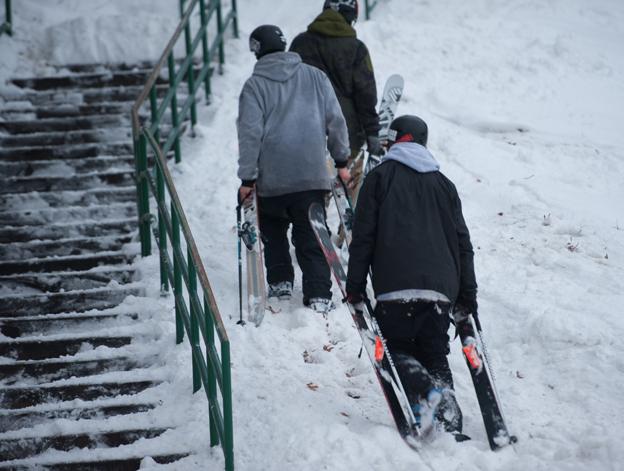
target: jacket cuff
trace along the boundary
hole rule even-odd
[[[335,162],[335,167],[338,169],[344,168],[347,166],[348,162],[348,160],[343,160],[345,161],[341,161]]]
[[[241,180],[242,182],[242,186],[244,187],[248,187],[253,188],[255,184],[256,180],[255,179],[253,180]]]

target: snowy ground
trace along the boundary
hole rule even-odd
[[[372,21],[357,24],[359,35],[369,45],[380,88],[391,73],[403,73],[407,85],[400,112],[418,114],[430,124],[430,148],[459,190],[476,251],[476,267],[480,290],[480,313],[509,425],[520,442],[495,454],[488,449],[472,386],[457,343],[452,345],[451,363],[470,441],[459,445],[444,436],[417,454],[403,444],[394,428],[367,359],[357,359],[360,343],[344,306],[331,313],[329,324],[300,305],[300,286],[278,314],[268,314],[260,328],[236,326],[238,310],[236,265],[235,206],[237,146],[235,128],[238,94],[255,61],[247,49],[247,35],[259,24],[276,23],[291,40],[319,11],[321,0],[239,0],[242,39],[228,41],[225,76],[216,78],[212,105],[202,109],[196,139],[185,138],[183,162],[173,172],[232,342],[236,465],[239,470],[344,470],[361,468],[379,470],[618,470],[624,460],[624,441],[619,430],[624,420],[624,350],[622,346],[624,289],[624,140],[621,127],[624,98],[624,3],[617,0],[436,1],[392,0],[380,4]],[[208,459],[208,468],[220,469],[222,454],[200,450],[189,469]],[[199,430],[205,426],[194,407],[186,416]]]

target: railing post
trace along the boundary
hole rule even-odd
[[[8,26],[7,34],[11,37],[13,33],[12,28],[13,23],[12,21],[12,17],[11,0],[5,0],[5,15],[6,20],[5,20]]]
[[[200,8],[200,14],[201,26],[204,27],[204,33],[202,39],[202,48],[203,68],[210,67],[210,61],[208,41],[208,35],[207,18],[206,11],[205,0],[199,0]],[[204,80],[205,88],[205,93],[206,103],[209,104],[210,102],[211,90],[211,74],[209,70]]]
[[[218,48],[219,52],[219,74],[223,74],[223,66],[225,61],[224,44],[224,39],[223,35],[224,33],[223,27],[222,6],[222,0],[217,0],[217,26],[219,37],[219,44]]]
[[[147,155],[147,148],[146,137],[140,129],[139,136],[135,138],[135,142],[134,146],[135,152],[137,193],[139,228],[139,232],[141,244],[141,253],[143,257],[151,255],[150,213],[149,202],[149,190],[147,178],[148,178]]]
[[[219,444],[219,435],[216,425],[216,421],[213,415],[213,409],[218,408],[217,393],[216,374],[215,370],[216,366],[212,363],[210,355],[207,355],[208,377],[209,418],[210,440],[210,447],[215,446]],[[206,297],[204,296],[205,329],[207,336],[205,340],[206,353],[215,348],[214,347],[215,334],[214,329],[214,322],[213,315]]]
[[[232,0],[231,2],[233,14],[232,22],[233,26],[233,30],[235,38],[239,38],[238,16],[237,4],[237,0]]]
[[[226,470],[233,471],[234,467],[233,448],[234,448],[233,441],[232,403],[230,351],[229,341],[221,341],[221,354],[222,370],[223,388],[222,392],[223,402],[224,436],[223,450],[224,450]]]
[[[156,161],[154,166],[156,175],[156,186],[157,194],[156,196],[159,210],[158,215],[159,250],[160,256],[160,269],[161,293],[165,293],[169,290],[168,267],[167,244],[167,230],[164,216],[161,213],[160,208],[165,206],[165,185],[162,170],[160,167],[160,162]]]
[[[150,90],[150,99],[151,121],[152,123],[156,123],[157,119],[158,106],[157,105],[157,94],[156,85],[154,84]],[[157,143],[160,145],[160,127],[158,122],[158,124],[153,135]]]
[[[187,250],[187,254],[188,276],[189,280],[188,289],[189,293],[190,327],[190,339],[192,350],[196,351],[200,350],[199,339],[199,327],[198,318],[200,314],[194,306],[191,298],[197,294],[197,273],[190,247]],[[200,366],[194,355],[192,355],[193,377],[193,392],[198,391],[201,387],[201,383]]]
[[[172,132],[178,132],[179,122],[178,116],[177,95],[177,87],[174,87],[174,92],[171,101],[171,110],[173,127]],[[169,86],[173,87],[175,80],[175,64],[173,55],[173,51],[171,51],[168,57]],[[175,158],[176,163],[181,163],[181,158],[180,143],[179,136],[176,136],[174,144]]]
[[[176,343],[179,344],[184,340],[184,326],[178,302],[183,295],[182,290],[182,272],[177,254],[181,252],[180,243],[180,221],[179,216],[173,201],[171,201],[172,240],[172,247],[174,262],[173,272],[174,274],[174,286],[173,286],[175,298],[176,328]]]
[[[185,27],[185,36],[186,56],[187,60],[191,56],[191,61],[187,73],[187,79],[189,94],[189,98],[191,101],[190,115],[191,113],[191,133],[194,133],[193,129],[197,122],[197,114],[194,89],[194,73],[192,57],[193,53],[192,50],[192,41],[190,23],[190,18]],[[181,12],[180,11],[182,17],[184,14],[184,0],[181,0],[180,4]]]

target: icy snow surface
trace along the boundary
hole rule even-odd
[[[430,126],[430,150],[459,189],[475,248],[481,318],[509,426],[520,442],[496,453],[489,450],[470,378],[456,341],[452,345],[450,360],[465,421],[465,430],[474,440],[459,444],[444,436],[415,453],[399,438],[367,358],[356,358],[361,344],[344,306],[331,313],[328,322],[302,306],[298,271],[293,301],[280,303],[276,314],[267,313],[261,327],[237,326],[238,306],[235,217],[237,143],[235,129],[238,93],[255,65],[246,40],[254,26],[269,23],[281,25],[288,39],[304,29],[320,9],[321,0],[239,0],[241,39],[227,42],[225,76],[215,78],[212,105],[202,108],[196,139],[184,138],[184,162],[172,170],[231,340],[232,350],[236,467],[240,470],[483,470],[620,470],[624,461],[624,440],[620,429],[624,419],[624,350],[622,346],[624,291],[624,140],[621,123],[624,100],[624,3],[619,0],[472,0],[393,0],[381,2],[370,21],[357,23],[358,33],[370,49],[380,89],[390,74],[401,73],[407,86],[398,112],[422,116]],[[172,433],[172,439],[192,444],[198,454],[182,462],[161,467],[146,459],[143,468],[220,469],[223,462],[220,450],[208,450],[205,398],[199,393],[189,408],[190,356],[185,347],[169,350],[179,383],[166,390],[179,396],[169,420],[187,426]],[[130,33],[128,43],[111,20],[63,18],[46,36],[67,45],[68,51],[43,52],[49,60],[100,60],[122,52],[131,56],[139,49],[119,51],[90,47],[95,41],[91,28],[76,29],[92,40],[79,49],[79,41],[61,26],[76,21],[119,32],[119,43],[138,44],[142,26]],[[158,273],[154,258],[143,262],[151,284],[157,287]],[[32,12],[19,15],[36,15],[41,2],[23,0]],[[146,53],[163,47],[140,41]],[[65,0],[61,3],[84,9],[84,2]]]

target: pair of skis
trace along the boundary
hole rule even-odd
[[[418,440],[429,433],[431,427],[424,427],[415,417],[381,332],[373,315],[373,309],[369,302],[356,306],[346,303],[364,345],[386,399],[399,433],[410,446],[414,447]],[[482,415],[490,448],[496,450],[508,444],[516,442],[516,438],[510,434],[507,428],[489,364],[486,355],[480,331],[472,315],[468,315],[455,320],[462,345],[462,350],[472,378]],[[332,242],[326,226],[323,208],[316,203],[309,208],[309,218],[311,226],[344,298],[346,298],[346,274]],[[423,377],[429,377],[432,388],[433,381],[424,368],[419,374]]]
[[[259,222],[257,197],[254,189],[237,207],[238,261],[239,293],[239,304],[240,318],[237,324],[244,325],[243,314],[242,257],[242,249],[241,245],[245,245],[247,281],[247,302],[248,320],[258,327],[263,320],[266,307],[266,295],[264,269]]]

